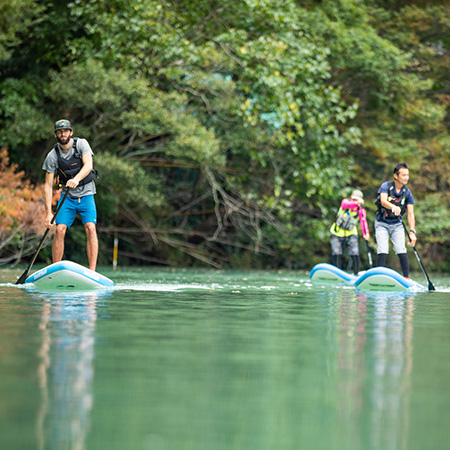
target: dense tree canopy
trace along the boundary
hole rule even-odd
[[[448,177],[446,164],[450,150],[448,136],[450,13],[444,2],[421,2],[342,0],[231,0],[222,4],[211,0],[164,0],[58,1],[9,0],[1,4],[2,16],[12,19],[0,30],[0,144],[9,148],[10,156],[34,184],[42,181],[41,161],[53,144],[52,123],[62,116],[73,120],[76,135],[86,137],[92,145],[100,175],[98,182],[99,230],[104,249],[110,248],[110,235],[120,235],[122,255],[130,263],[152,262],[185,265],[201,262],[214,266],[304,267],[328,257],[328,231],[341,196],[355,186],[365,190],[370,223],[374,221],[374,197],[380,183],[390,178],[396,161],[405,160],[411,165],[411,185],[417,201],[417,219],[423,255],[431,257],[447,246]],[[102,263],[111,258],[105,251]]]

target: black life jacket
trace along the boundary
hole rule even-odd
[[[74,137],[73,140],[73,146],[75,150],[74,154],[68,159],[63,159],[61,153],[58,143],[54,147],[58,161],[58,167],[57,172],[59,179],[59,183],[65,186],[68,180],[72,179],[81,169],[83,165],[82,156],[77,150],[77,142],[78,138]],[[82,186],[93,180],[97,177],[97,172],[95,167],[86,177],[79,182],[79,186]]]
[[[375,203],[377,207],[377,214],[381,216],[382,219],[386,219],[390,220],[399,219],[405,213],[407,209],[406,200],[406,193],[408,188],[404,184],[402,187],[400,192],[400,196],[395,196],[395,182],[389,182],[388,194],[387,192],[388,197],[387,200],[391,203],[401,208],[400,216],[396,216],[392,211],[385,208],[381,205],[380,194],[378,194],[377,198]]]

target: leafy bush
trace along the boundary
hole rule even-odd
[[[10,162],[7,148],[1,148],[0,153],[0,263],[17,262],[24,256],[31,254],[35,249],[40,234],[44,229],[45,210],[43,200],[43,185],[35,187],[29,181],[24,179],[24,171],[17,171],[17,165]]]

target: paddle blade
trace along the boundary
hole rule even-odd
[[[370,268],[374,267],[373,266],[373,262],[372,258],[371,249],[369,245],[367,240],[364,242],[366,242],[367,254]]]
[[[420,266],[422,270],[424,275],[428,282],[428,290],[431,291],[435,291],[435,288],[430,279],[421,260],[419,255],[415,247],[413,247],[414,252]]]
[[[47,228],[44,234],[32,259],[28,266],[24,272],[15,284],[24,284],[33,265],[42,246],[44,242],[49,231],[49,228]]]
[[[27,279],[29,271],[28,267],[25,271],[16,282],[15,284],[24,284],[26,279]]]

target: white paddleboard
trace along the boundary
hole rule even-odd
[[[318,283],[343,284],[354,285],[358,290],[365,291],[394,291],[415,292],[427,290],[426,288],[413,280],[405,278],[397,272],[391,269],[384,267],[375,267],[370,269],[358,276],[352,275],[330,264],[322,263],[313,267],[310,273],[310,281]]]
[[[341,284],[350,284],[354,281],[355,277],[354,275],[351,275],[337,267],[333,265],[325,263],[320,263],[313,267],[310,273],[310,280],[314,282],[322,283]]]
[[[384,267],[375,267],[367,271],[355,280],[354,284],[357,289],[365,291],[413,291],[411,292],[426,290],[426,288],[413,280],[405,278],[394,270]]]
[[[45,290],[76,290],[107,289],[115,286],[114,282],[110,279],[103,275],[71,261],[62,261],[50,265],[34,273],[25,280],[25,284],[32,283],[36,289]]]

